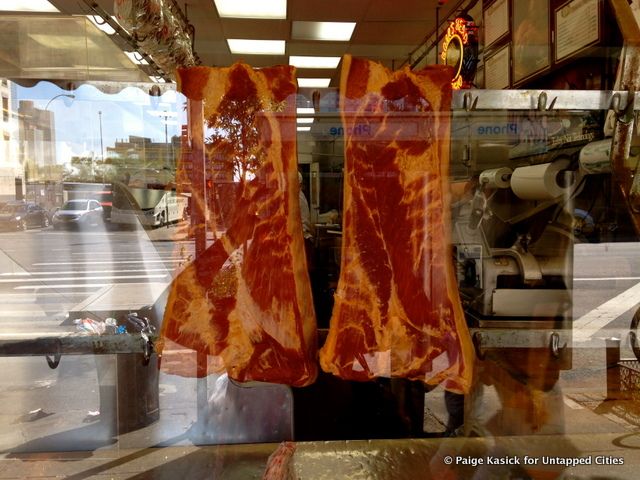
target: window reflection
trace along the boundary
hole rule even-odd
[[[163,313],[155,310],[177,266],[186,262],[193,251],[185,234],[179,251],[172,240],[188,221],[187,198],[175,194],[175,167],[180,152],[182,126],[186,123],[183,98],[167,85],[149,95],[150,85],[85,84],[68,91],[46,81],[24,86],[4,79],[0,88],[3,108],[0,156],[0,300],[4,306],[0,323],[0,341],[19,340],[27,353],[50,341],[67,353],[66,335],[74,335],[78,355],[23,357],[3,357],[3,366],[12,372],[10,377],[0,374],[0,397],[16,406],[12,411],[17,427],[0,442],[0,448],[16,451],[42,451],[92,449],[113,444],[118,435],[154,423],[158,418],[159,385],[157,365],[147,363],[137,340],[155,330]],[[94,355],[96,333],[105,352],[119,349],[108,341],[121,332],[125,350],[141,352],[129,355]],[[157,434],[164,438],[177,434],[173,427],[162,426]],[[128,215],[113,219],[112,212],[116,205]],[[133,389],[137,392],[127,408],[127,391]],[[178,428],[182,428],[195,418],[188,414]],[[140,312],[138,323],[128,314]],[[17,385],[33,386],[23,391]]]
[[[533,331],[560,331],[558,337],[534,337],[545,342],[537,352],[487,350],[465,423],[482,436],[551,434],[566,440],[565,452],[578,454],[568,437],[574,430],[566,408],[629,416],[632,407],[604,402],[605,372],[602,337],[625,333],[637,306],[639,256],[631,221],[610,187],[609,141],[599,140],[602,112],[492,112],[453,113],[451,174],[454,179],[452,221],[458,284],[470,322],[515,331],[526,323]],[[189,213],[190,202],[187,121],[183,97],[167,87],[158,95],[147,95],[148,86],[124,86],[84,85],[68,91],[46,82],[26,87],[4,80],[0,86],[3,108],[0,153],[0,288],[0,341],[63,338],[66,334],[101,333],[102,343],[123,329],[131,340],[158,329],[167,288],[177,272],[195,256]],[[13,451],[91,450],[116,445],[124,433],[145,428],[139,447],[179,438],[184,442],[212,443],[240,439],[255,422],[240,410],[224,415],[248,394],[224,377],[210,378],[203,407],[196,402],[197,381],[160,372],[153,357],[147,365],[142,347],[124,342],[126,348],[139,349],[132,355],[93,355],[93,344],[80,355],[63,355],[54,371],[41,356],[2,358],[0,398],[7,407],[1,447]],[[320,99],[308,131],[297,134],[299,166],[315,226],[313,283],[315,307],[321,327],[327,327],[341,263],[344,128],[334,105],[335,91],[327,90]],[[225,190],[251,180],[260,152],[240,148],[260,133],[223,115],[205,132],[206,148],[220,152],[210,176],[219,195],[209,199],[224,214],[229,205],[218,202]],[[367,383],[333,396],[316,417],[296,398],[281,390],[275,397],[282,406],[277,434],[303,431],[309,440],[335,435],[334,421],[345,439],[353,436],[348,395],[360,395],[372,409],[362,414],[373,419],[373,398],[380,384]],[[556,153],[569,157],[586,172],[584,177],[556,176],[557,186],[569,190],[557,203],[543,194],[516,193],[506,180],[517,169],[556,161]],[[442,389],[426,393],[420,383],[404,393],[415,436],[447,420]],[[195,370],[195,353],[178,347],[170,361]],[[274,407],[253,391],[260,416]],[[634,144],[625,167],[635,168],[639,154]],[[618,345],[623,357],[633,355],[625,336]],[[384,424],[367,423],[376,434],[387,434]],[[182,188],[176,188],[176,168],[183,166]],[[399,389],[396,381],[382,384],[384,393]],[[246,102],[228,106],[253,114]],[[530,275],[534,259],[539,265],[540,277]],[[565,348],[566,333],[572,335],[574,349]],[[218,234],[225,225],[207,225]],[[293,422],[292,401],[299,412]],[[198,424],[203,411],[209,420]],[[554,338],[559,355],[552,355]],[[426,399],[426,409],[415,399]]]

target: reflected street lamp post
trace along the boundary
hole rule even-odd
[[[102,112],[98,110],[99,120],[100,139],[101,157],[101,161],[103,165],[103,169],[104,167],[104,154],[103,141],[102,120]],[[94,175],[93,163],[92,161],[92,175]]]
[[[164,116],[165,122],[164,121],[165,139],[165,144],[168,144],[168,134],[167,125],[168,117],[166,109],[164,112]]]
[[[162,113],[158,111],[157,114],[159,117],[163,119],[164,126],[165,142],[165,168],[174,168],[174,148],[173,143],[169,143],[168,135],[168,131],[169,119],[177,116],[177,112],[170,112],[165,109]],[[172,121],[172,125],[176,123]]]

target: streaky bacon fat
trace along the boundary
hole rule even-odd
[[[305,258],[299,208],[296,151],[296,84],[294,67],[282,66],[255,70],[244,64],[239,63],[227,68],[192,67],[178,70],[179,86],[190,101],[202,101],[206,130],[203,148],[209,177],[215,180],[213,196],[222,208],[214,209],[217,215],[210,224],[224,227],[224,232],[198,257],[176,276],[171,286],[161,331],[162,338],[214,357],[215,372],[226,371],[230,378],[243,382],[260,381],[302,386],[312,383],[317,375],[316,325]],[[201,192],[192,192],[193,201],[205,202]],[[190,373],[178,368],[174,372],[185,375]],[[190,375],[196,376],[195,367]]]
[[[340,107],[345,135],[345,179],[341,271],[327,340],[320,352],[320,361],[322,369],[342,378],[361,381],[379,377],[400,377],[423,381],[428,384],[443,384],[449,390],[462,393],[468,390],[472,368],[473,350],[460,303],[450,247],[448,177],[450,128],[451,72],[448,67],[436,66],[419,71],[403,70],[392,72],[374,61],[344,56],[342,66],[340,92]]]

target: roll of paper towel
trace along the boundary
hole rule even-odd
[[[576,182],[573,177],[568,178],[564,172],[569,164],[569,160],[562,159],[554,162],[516,168],[511,177],[511,188],[515,195],[524,200],[548,200],[557,198],[570,192]]]

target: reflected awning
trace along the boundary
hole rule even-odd
[[[93,80],[105,80],[117,82],[148,82],[149,78],[138,66],[131,62],[120,48],[108,37],[101,32],[83,16],[44,16],[24,15],[2,16],[0,18],[0,77],[9,78],[20,83],[20,79],[36,80],[40,79],[74,81]]]

